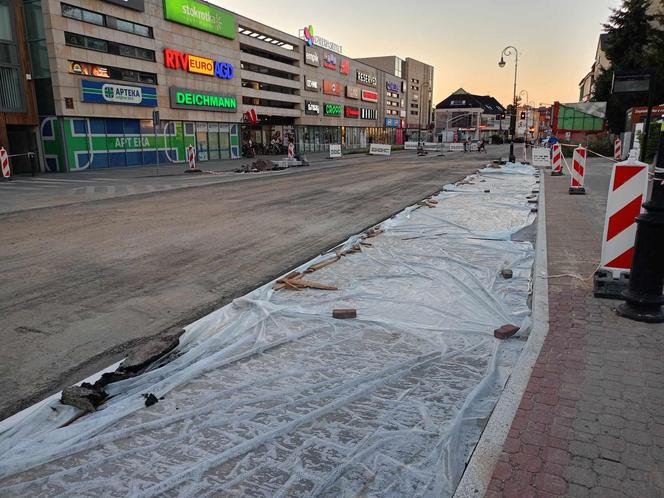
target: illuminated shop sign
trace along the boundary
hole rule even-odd
[[[305,79],[305,88],[306,90],[318,92],[319,90],[319,85],[317,80],[313,80],[306,78]]]
[[[400,91],[400,87],[399,83],[388,81],[386,83],[386,89],[389,91],[395,92],[399,92]]]
[[[378,93],[374,91],[366,90],[362,90],[361,95],[361,100],[369,102],[377,102],[378,100]]]
[[[339,104],[325,103],[324,106],[324,115],[327,116],[341,116],[342,112],[342,106]]]
[[[400,125],[400,120],[401,119],[397,118],[386,117],[385,120],[385,126],[388,127],[399,127]]]
[[[305,62],[306,64],[318,67],[320,66],[320,61],[318,53],[316,49],[308,47],[305,47]]]
[[[377,118],[377,110],[375,109],[362,107],[361,109],[360,107],[360,117],[361,119],[374,120]]]
[[[144,0],[104,0],[104,1],[129,8],[134,10],[144,12]]]
[[[344,116],[347,118],[352,118],[356,119],[360,117],[360,112],[358,107],[350,106],[345,106],[344,109]]]
[[[235,112],[237,109],[237,101],[235,97],[200,91],[191,89],[176,87],[169,87],[171,108],[182,109],[190,109],[207,110],[223,112]]]
[[[328,95],[341,96],[341,85],[340,83],[328,80],[323,80],[323,93]]]
[[[346,97],[348,98],[355,99],[359,99],[361,94],[361,90],[360,87],[352,85],[347,85],[346,88]]]
[[[171,69],[181,69],[193,73],[202,74],[210,76],[215,76],[224,79],[232,79],[234,75],[234,71],[233,66],[229,63],[218,61],[189,54],[170,49],[164,49],[164,66]]]
[[[332,52],[324,51],[323,54],[323,66],[329,69],[336,70],[337,65],[337,61],[336,56]]]
[[[308,25],[302,30],[301,30],[299,35],[301,39],[305,40],[308,46],[316,45],[327,49],[332,50],[338,53],[342,53],[342,46],[318,36],[314,34],[314,29],[312,25]]]
[[[356,75],[357,81],[362,84],[373,86],[376,86],[377,82],[377,78],[375,74],[366,73],[360,70],[357,70]]]
[[[305,101],[305,114],[310,115],[319,115],[320,113],[320,106],[319,102],[309,101]]]
[[[109,70],[108,67],[74,61],[69,61],[69,73],[92,76],[103,78],[110,78]]]
[[[82,102],[110,104],[123,104],[153,107],[157,107],[157,101],[156,88],[152,87],[113,84],[97,81],[81,80]]]
[[[163,4],[164,10],[164,18],[171,21],[233,40],[236,38],[237,29],[235,16],[228,12],[211,4],[195,0],[164,0]]]
[[[350,64],[348,59],[342,59],[341,63],[340,64],[340,73],[344,75],[348,75],[350,71]]]

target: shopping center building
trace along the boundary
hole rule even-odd
[[[402,144],[408,119],[408,81],[397,72],[344,55],[341,43],[328,41],[310,26],[292,35],[199,0],[0,0],[0,142],[12,155],[36,150],[44,171],[67,171],[185,161],[187,146],[194,146],[198,161],[240,158],[250,145],[257,154],[281,152],[292,140],[299,154],[327,151],[329,144],[341,144],[345,150],[366,148],[370,143]]]

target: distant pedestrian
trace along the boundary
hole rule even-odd
[[[464,153],[468,152],[468,138],[465,138],[463,141]]]
[[[487,153],[487,151],[485,147],[485,141],[482,137],[480,140],[478,144],[478,152],[485,152],[486,155]]]

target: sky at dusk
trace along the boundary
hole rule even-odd
[[[306,25],[312,24],[317,35],[342,45],[344,54],[353,57],[392,55],[417,59],[434,66],[434,103],[438,102],[460,87],[472,93],[493,95],[505,105],[511,102],[514,76],[514,56],[506,58],[507,66],[501,70],[497,63],[503,48],[508,45],[517,46],[519,53],[518,90],[527,90],[529,100],[535,103],[578,102],[578,83],[589,70],[594,60],[598,37],[611,9],[619,6],[622,0],[475,0],[469,1],[431,0],[389,1],[367,0],[291,0],[287,3],[268,0],[210,0],[215,4],[294,35]]]

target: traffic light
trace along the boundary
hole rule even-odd
[[[522,111],[520,115],[520,119],[523,120],[527,119],[526,118],[526,114],[525,111]]]

